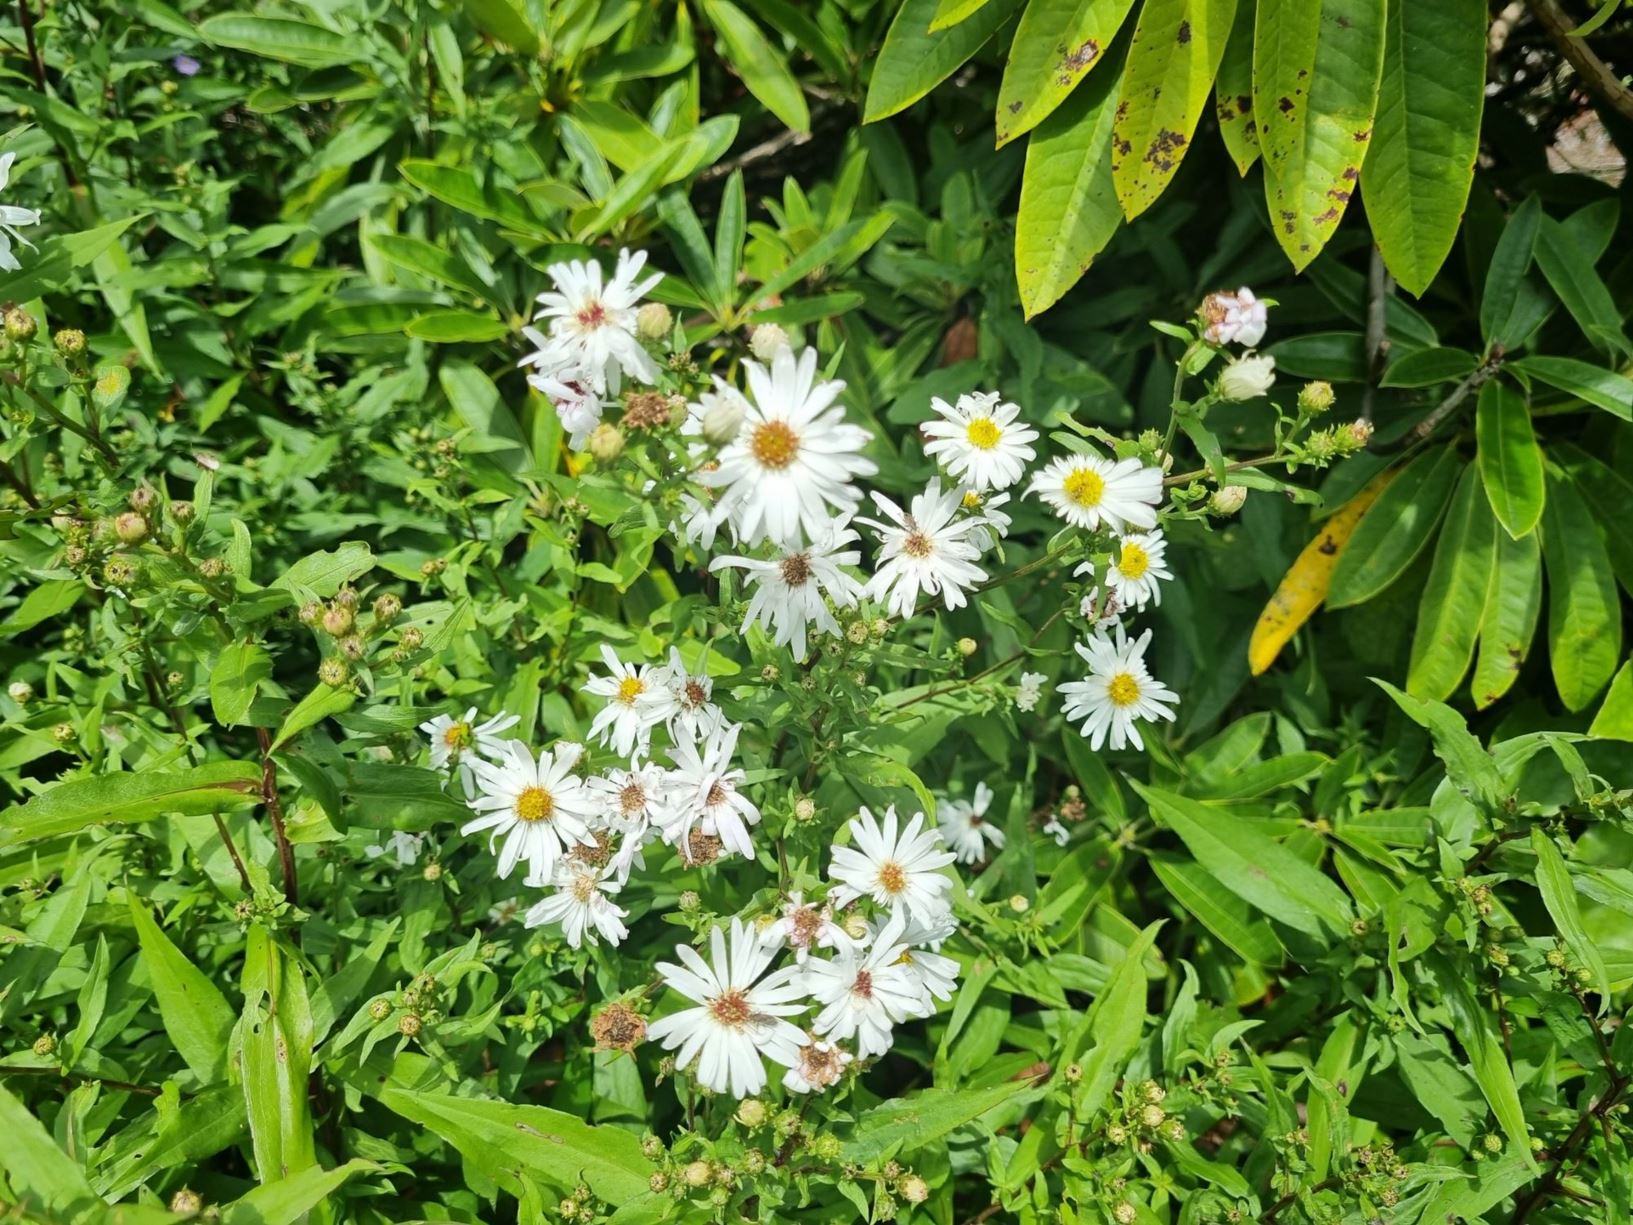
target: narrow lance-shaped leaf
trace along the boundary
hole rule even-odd
[[[1253,72],[1255,3],[1239,0],[1231,30],[1219,67],[1215,87],[1215,109],[1222,139],[1240,174],[1244,176],[1260,156],[1256,117],[1253,108]]]
[[[1407,678],[1407,691],[1415,696],[1442,702],[1456,690],[1470,664],[1493,577],[1498,530],[1485,496],[1481,476],[1473,466],[1466,468],[1445,518],[1426,585],[1420,601]]]
[[[1552,838],[1539,824],[1531,829],[1531,844],[1538,861],[1537,884],[1547,910],[1570,953],[1591,972],[1600,996],[1600,1013],[1604,1012],[1611,1000],[1610,979],[1602,956],[1583,925],[1576,895],[1577,891],[1568,868]]]
[[[0,813],[0,850],[32,840],[65,835],[93,825],[146,821],[168,813],[186,814],[214,812],[254,804],[259,800],[259,770],[251,763],[224,760],[185,770],[111,774],[65,782]]]
[[[1516,540],[1503,533],[1496,540],[1494,572],[1481,618],[1479,644],[1471,688],[1476,709],[1485,709],[1503,697],[1517,679],[1533,641],[1541,607],[1542,588],[1539,534],[1535,532]]]
[[[1125,215],[1131,220],[1153,204],[1168,184],[1189,147],[1228,39],[1238,0],[1148,0],[1141,11],[1129,51],[1115,118],[1113,145],[1113,177]]]
[[[1355,191],[1372,134],[1383,56],[1385,21],[1377,0],[1260,0],[1256,25],[1254,107],[1264,159],[1266,193],[1273,231],[1296,269],[1301,270],[1318,255],[1343,215]]]
[[[1381,493],[1351,537],[1334,570],[1327,597],[1329,609],[1362,603],[1383,591],[1403,573],[1428,542],[1450,498],[1463,465],[1454,448],[1449,446],[1423,453],[1411,461]]]
[[[1509,219],[1492,255],[1480,304],[1481,333],[1488,347],[1495,351],[1509,349],[1520,343],[1536,321],[1524,304],[1529,297],[1527,276],[1532,264],[1536,237],[1542,218],[1540,202],[1535,195],[1527,198]],[[1537,288],[1536,295],[1545,296],[1545,292]]]
[[[946,29],[932,33],[929,27],[938,10],[938,0],[907,0],[896,13],[869,78],[869,87],[864,109],[864,123],[872,123],[906,109],[960,67],[986,43],[1013,12],[1007,3],[990,2],[966,19]]]
[[[1484,0],[1388,0],[1384,61],[1374,135],[1361,173],[1368,220],[1387,268],[1409,293],[1422,295],[1443,263],[1455,241],[1470,188],[1478,149],[1486,67],[1487,14]]]
[[[1633,659],[1622,665],[1612,683],[1603,703],[1589,728],[1589,736],[1633,742]]]
[[[996,130],[999,147],[1033,129],[1057,109],[1091,70],[1097,70],[1132,7],[1132,0],[1030,0],[1016,29],[998,94]]]
[[[809,113],[800,87],[787,65],[749,16],[728,0],[703,0],[703,9],[729,55],[728,64],[742,79],[748,90],[791,129],[805,133],[810,127]]]
[[[1503,807],[1509,790],[1495,761],[1469,729],[1461,714],[1440,702],[1417,698],[1384,681],[1373,678],[1409,718],[1429,731],[1435,752],[1445,766],[1448,778],[1468,799],[1488,814],[1494,814]]]
[[[1530,1139],[1513,1072],[1495,1030],[1495,1018],[1471,994],[1461,966],[1454,966],[1442,953],[1430,952],[1425,959],[1442,993],[1450,1013],[1452,1030],[1468,1057],[1481,1090],[1510,1143],[1535,1168],[1530,1148]]]
[[[229,1038],[236,1014],[214,983],[187,959],[153,919],[146,906],[133,892],[130,896],[130,913],[140,941],[143,961],[153,985],[164,1027],[179,1054],[203,1084],[211,1085],[225,1076]]]
[[[1479,470],[1490,508],[1510,537],[1517,538],[1530,534],[1542,517],[1546,492],[1542,454],[1538,446],[1527,400],[1500,380],[1490,380],[1480,389],[1476,419],[1477,458]]]
[[[1548,638],[1552,671],[1562,702],[1572,712],[1585,709],[1610,680],[1621,657],[1622,616],[1613,569],[1591,513],[1570,480],[1551,481],[1543,526],[1543,558],[1549,586]]]

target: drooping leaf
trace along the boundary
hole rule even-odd
[[[805,133],[810,127],[809,111],[799,84],[784,61],[750,17],[729,0],[703,0],[703,10],[729,55],[728,65],[740,76],[750,92],[791,129]]]
[[[95,825],[141,822],[167,814],[207,813],[249,806],[259,801],[260,771],[250,762],[220,761],[180,771],[124,772],[64,782],[0,814],[0,851],[33,840],[64,835]]]
[[[1240,174],[1244,176],[1260,156],[1256,117],[1253,111],[1253,51],[1256,4],[1238,0],[1232,26],[1218,70],[1215,86],[1215,109],[1222,139]]]
[[[1633,661],[1624,663],[1613,680],[1602,705],[1589,728],[1589,736],[1633,742]]]
[[[1480,388],[1476,419],[1476,430],[1478,467],[1490,507],[1509,536],[1516,539],[1528,535],[1541,519],[1546,495],[1542,453],[1537,441],[1526,399],[1499,380],[1490,380]]]
[[[1562,701],[1570,711],[1584,710],[1608,683],[1621,660],[1622,616],[1614,573],[1591,512],[1570,480],[1551,480],[1543,523],[1543,559],[1549,587],[1548,639],[1552,672]]]
[[[1443,703],[1415,697],[1384,681],[1375,679],[1409,718],[1429,731],[1436,754],[1445,766],[1449,781],[1472,802],[1489,814],[1495,814],[1503,805],[1509,790],[1495,761],[1470,731],[1464,719],[1453,709]]]
[[[957,24],[932,34],[930,27],[940,0],[907,0],[896,13],[871,73],[864,111],[864,123],[872,123],[906,109],[958,69],[985,44],[1012,13],[1007,3],[989,3]]]
[[[1536,196],[1529,196],[1508,220],[1491,258],[1480,305],[1481,333],[1489,348],[1506,350],[1518,345],[1535,325],[1536,320],[1525,308],[1527,274],[1532,264],[1536,239],[1542,218],[1541,204]]]
[[[244,13],[225,13],[206,18],[198,28],[198,35],[213,45],[243,50],[262,57],[311,68],[320,68],[353,63],[361,58],[358,43],[323,27],[287,18],[260,17]]]
[[[1532,643],[1540,613],[1542,598],[1541,552],[1538,532],[1516,539],[1502,533],[1497,537],[1492,580],[1480,621],[1480,640],[1470,689],[1477,709],[1485,709],[1506,694],[1518,677]]]
[[[1051,115],[1090,71],[1097,70],[1132,8],[1132,0],[1029,0],[1016,29],[998,94],[996,130],[999,147],[1029,131]]]
[[[1487,501],[1480,473],[1472,466],[1466,468],[1445,516],[1426,585],[1420,601],[1416,626],[1413,634],[1406,688],[1414,696],[1443,702],[1455,691],[1469,667],[1494,575],[1498,528]]]

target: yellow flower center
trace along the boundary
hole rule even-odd
[[[572,897],[581,904],[587,904],[593,900],[597,891],[597,882],[595,877],[587,873],[580,873],[574,876],[570,889]]]
[[[520,820],[528,823],[551,819],[554,809],[554,800],[550,792],[539,786],[530,786],[523,789],[515,801],[514,810],[516,817]]]
[[[1113,676],[1107,686],[1107,693],[1112,703],[1120,707],[1126,707],[1136,702],[1140,696],[1140,687],[1133,675],[1127,672],[1120,672]]]
[[[997,446],[1001,438],[1001,429],[990,417],[977,417],[969,422],[966,432],[968,441],[977,448],[983,450],[990,450]]]
[[[470,724],[463,722],[458,722],[447,728],[443,735],[445,745],[452,750],[457,750],[469,747],[472,741],[472,730]]]
[[[906,874],[902,867],[893,861],[888,861],[879,868],[878,883],[883,890],[890,894],[899,894],[906,888],[907,882]]]
[[[1124,541],[1122,547],[1117,569],[1124,578],[1132,581],[1139,580],[1150,568],[1150,558],[1145,548],[1133,541]]]
[[[616,695],[615,700],[624,705],[631,705],[645,691],[645,683],[637,676],[626,676],[620,683]]]
[[[921,531],[915,530],[908,533],[905,537],[902,544],[902,551],[912,557],[921,559],[929,556],[933,550],[933,545],[929,537]]]
[[[971,511],[980,509],[982,502],[981,496],[977,492],[970,490],[963,495],[962,502],[963,508]]]
[[[1076,468],[1066,476],[1063,485],[1066,495],[1081,507],[1092,509],[1100,504],[1105,490],[1105,482],[1099,473],[1090,468]]]
[[[761,466],[775,470],[780,470],[789,466],[797,456],[799,445],[798,434],[787,424],[780,421],[768,421],[754,427],[750,447],[753,456]]]

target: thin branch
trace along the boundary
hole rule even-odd
[[[1633,124],[1633,91],[1623,84],[1618,76],[1593,50],[1586,39],[1572,35],[1577,25],[1563,10],[1556,0],[1530,0],[1530,7],[1541,25],[1545,28],[1560,52],[1573,68],[1587,93],[1597,102]]]
[[[1367,356],[1367,376],[1362,399],[1360,419],[1370,424],[1373,417],[1374,397],[1389,354],[1390,344],[1386,331],[1388,302],[1394,283],[1384,263],[1380,250],[1375,244],[1370,253],[1368,304],[1365,328],[1365,349]]]
[[[261,796],[272,826],[278,850],[286,900],[293,907],[298,905],[298,881],[292,848],[287,836],[281,802],[277,788],[276,767],[272,757],[271,735],[265,728],[257,728],[257,736],[262,756],[262,777]]]

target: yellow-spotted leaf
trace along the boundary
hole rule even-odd
[[[1234,19],[1217,75],[1215,86],[1215,109],[1222,139],[1240,174],[1245,175],[1260,155],[1256,120],[1253,109],[1253,69],[1255,4],[1242,0],[1237,5]]]
[[[1484,493],[1479,472],[1472,465],[1464,471],[1443,523],[1428,580],[1420,601],[1407,678],[1407,691],[1415,696],[1444,702],[1456,689],[1469,667],[1493,577],[1498,528]]]
[[[1518,677],[1528,655],[1540,615],[1542,595],[1541,556],[1537,531],[1515,540],[1504,532],[1497,535],[1492,578],[1480,620],[1479,645],[1470,689],[1477,709],[1486,709],[1506,694]]]
[[[1336,228],[1356,190],[1371,137],[1378,98],[1384,46],[1384,12],[1376,0],[1261,0],[1256,13],[1254,108],[1264,160],[1266,194],[1274,234],[1298,271],[1318,255]]]
[[[1613,570],[1592,514],[1571,481],[1551,480],[1543,523],[1543,555],[1549,590],[1548,636],[1551,668],[1562,702],[1572,712],[1584,710],[1611,679],[1621,657],[1622,616]]]
[[[1478,467],[1492,511],[1511,537],[1518,538],[1529,534],[1541,519],[1546,495],[1542,453],[1538,445],[1525,398],[1500,381],[1491,380],[1481,388],[1477,407],[1476,430]]]
[[[1030,0],[1017,27],[999,90],[996,121],[998,147],[1033,129],[1056,110],[1090,71],[1098,68],[1132,8],[1132,0]]]
[[[1113,178],[1125,216],[1131,219],[1148,209],[1162,193],[1187,151],[1207,100],[1231,27],[1238,0],[1148,0],[1141,11],[1128,54],[1116,116],[1113,143]]]

